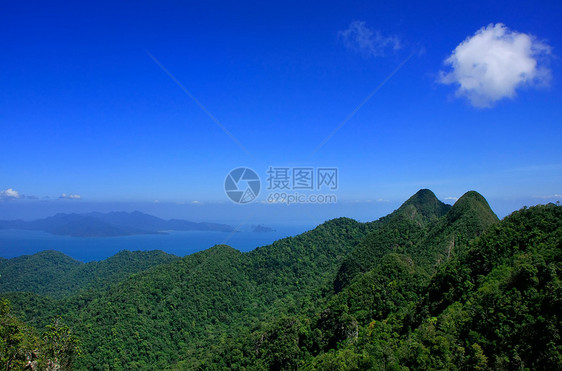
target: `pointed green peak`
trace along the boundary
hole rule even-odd
[[[418,191],[405,202],[407,203],[412,202],[410,203],[416,202],[429,201],[431,202],[437,200],[437,198],[435,195],[431,190],[427,189],[421,189]]]
[[[193,256],[215,257],[220,256],[233,256],[241,254],[240,251],[228,245],[224,244],[217,244],[205,250],[193,254]]]
[[[450,208],[450,206],[440,201],[431,190],[427,189],[422,189],[408,199],[399,209],[406,210],[414,208],[425,217],[431,218],[444,216]]]
[[[467,192],[455,203],[470,202],[478,202],[489,206],[486,199],[479,193],[476,191],[472,190]]]
[[[450,220],[455,220],[464,215],[474,215],[486,223],[491,224],[496,222],[499,220],[490,207],[486,199],[482,195],[475,191],[467,191],[462,197],[457,200],[449,212],[447,216]]]
[[[218,252],[239,252],[238,250],[228,245],[224,244],[217,244],[208,249],[209,251]]]

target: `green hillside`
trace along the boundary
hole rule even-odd
[[[31,292],[57,298],[61,298],[85,289],[98,289],[119,281],[131,274],[145,270],[151,267],[176,260],[178,257],[159,251],[123,251],[103,261],[84,263],[77,261],[57,251],[47,250],[38,253],[0,261],[0,292]]]
[[[227,246],[218,246],[128,277],[105,290],[87,291],[61,301],[58,308],[47,307],[43,313],[34,312],[34,317],[25,317],[27,321],[44,325],[56,314],[61,314],[72,326],[83,341],[85,352],[81,365],[89,369],[101,364],[112,368],[155,365],[162,367],[211,347],[222,338],[230,326],[245,327],[269,317],[273,318],[279,313],[300,308],[304,302],[321,296],[324,289],[330,285],[343,258],[369,231],[369,226],[350,219],[342,218],[327,222],[304,234],[278,241],[271,245],[243,254]],[[26,314],[27,300],[20,300],[12,295],[13,305]]]
[[[454,258],[441,265],[431,278],[410,256],[393,253],[386,254],[375,267],[357,277],[351,284],[322,304],[310,310],[263,324],[249,337],[235,339],[209,361],[213,369],[303,369],[340,370],[377,369],[562,369],[562,351],[560,311],[562,307],[562,286],[560,279],[562,268],[562,209],[551,204],[518,211],[490,228],[481,236],[472,240],[467,247]]]
[[[334,370],[373,369],[560,369],[562,365],[559,310],[562,306],[561,266],[562,228],[562,208],[550,204],[521,210],[499,222],[484,198],[474,191],[468,192],[451,207],[440,202],[430,190],[421,190],[394,212],[374,222],[362,223],[346,218],[333,219],[308,232],[244,253],[222,244],[183,258],[155,264],[147,270],[151,256],[145,256],[147,266],[136,271],[121,269],[121,276],[108,274],[135,257],[125,252],[93,266],[80,286],[89,290],[65,291],[57,284],[28,285],[30,293],[3,294],[12,302],[11,312],[39,335],[58,315],[81,343],[82,355],[74,360],[74,369],[257,369],[311,369]],[[50,292],[65,292],[67,296],[41,296]],[[69,273],[86,265],[75,262]],[[81,278],[65,272],[64,277]]]

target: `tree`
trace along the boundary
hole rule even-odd
[[[8,370],[17,369],[22,369],[37,356],[38,339],[30,328],[10,313],[10,302],[5,299],[0,302],[0,362],[4,369]]]
[[[72,334],[71,329],[66,325],[62,323],[61,317],[56,317],[51,324],[47,326],[47,329],[43,336],[43,349],[47,363],[47,370],[56,370],[60,369],[65,370],[71,370],[74,362],[81,353],[80,342],[76,336]]]

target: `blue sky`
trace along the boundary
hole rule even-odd
[[[0,157],[0,218],[43,216],[51,212],[121,209],[139,209],[166,217],[220,220],[256,219],[318,221],[344,215],[364,220],[375,219],[397,206],[420,188],[431,188],[440,199],[450,202],[472,188],[483,194],[500,216],[523,206],[562,199],[562,118],[560,2],[426,2],[415,5],[404,2],[206,2],[65,2],[6,2],[0,15]],[[265,205],[266,191],[251,205],[233,205],[222,190],[227,172],[239,166],[251,166],[265,182],[268,166],[339,168],[338,205]],[[326,138],[341,124],[341,128],[325,142]]]

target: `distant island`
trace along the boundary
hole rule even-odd
[[[63,235],[77,237],[111,237],[147,234],[164,234],[168,231],[212,231],[231,232],[235,229],[231,225],[201,222],[194,222],[178,219],[166,220],[137,211],[132,212],[117,212],[103,213],[95,212],[78,214],[74,213],[68,214],[60,213],[50,217],[33,221],[13,220],[0,220],[0,229],[14,229],[44,231],[56,235]]]
[[[260,225],[253,226],[252,232],[259,232],[257,233],[264,232],[275,232],[276,230],[270,227],[265,226],[260,224]]]

